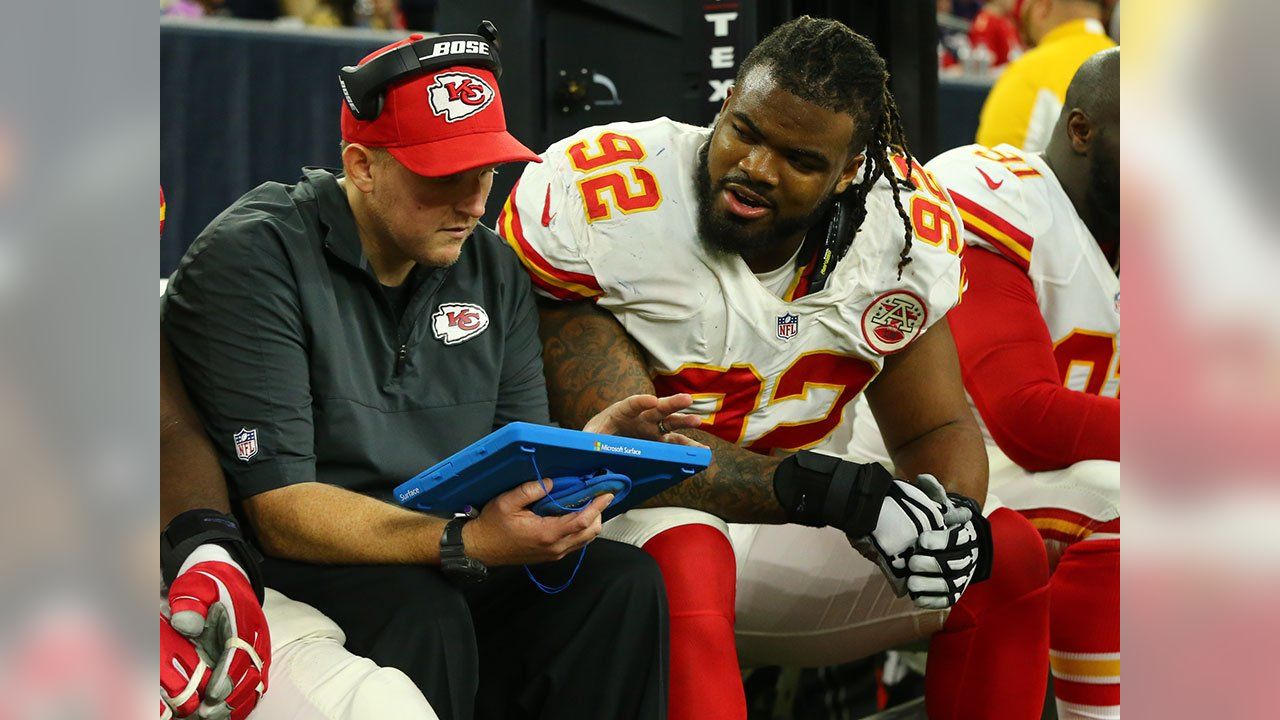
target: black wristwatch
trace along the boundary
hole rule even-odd
[[[488,577],[488,568],[482,562],[466,555],[463,545],[462,532],[463,525],[474,518],[467,516],[460,516],[452,519],[446,525],[440,541],[441,568],[446,577],[455,582],[476,582]]]

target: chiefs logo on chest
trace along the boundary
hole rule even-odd
[[[489,326],[489,318],[486,311],[480,306],[468,303],[446,303],[440,305],[432,317],[432,327],[434,336],[446,345],[454,345],[468,340],[484,331]]]

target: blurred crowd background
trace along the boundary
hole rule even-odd
[[[285,25],[323,27],[365,27],[384,30],[406,30],[433,31],[435,27],[435,12],[438,0],[160,0],[160,8],[163,15],[173,17],[202,18],[230,17],[253,20],[273,21]]]
[[[168,17],[205,18],[225,17],[276,22],[284,26],[341,27],[364,27],[381,30],[437,31],[435,19],[438,0],[160,0],[161,14]],[[1016,0],[936,0],[939,35],[938,54],[940,73],[982,77],[997,74],[1001,68],[1024,53],[1025,43],[1013,18]],[[1112,37],[1119,39],[1119,14],[1114,11],[1120,0],[1103,0],[1104,20]]]

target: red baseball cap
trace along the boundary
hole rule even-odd
[[[432,177],[447,176],[479,167],[517,161],[541,162],[540,158],[508,133],[498,85],[492,72],[478,67],[454,66],[419,75],[387,88],[380,115],[372,121],[358,121],[344,102],[341,112],[341,134],[345,141],[384,149],[415,174]],[[361,65],[388,51],[425,38],[420,33],[380,49],[361,59]]]

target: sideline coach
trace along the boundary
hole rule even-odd
[[[652,560],[637,548],[602,540],[593,542],[572,585],[560,595],[542,594],[527,578],[520,564],[549,563],[533,569],[544,582],[563,582],[577,559],[576,550],[597,536],[606,495],[579,514],[543,519],[526,508],[544,494],[533,481],[490,501],[476,519],[447,521],[391,505],[393,486],[510,421],[549,422],[537,321],[527,276],[503,241],[479,223],[497,164],[538,158],[508,133],[495,77],[501,72],[490,34],[411,38],[381,49],[344,72],[342,173],[308,168],[295,186],[269,182],[245,194],[211,223],[187,251],[169,286],[161,322],[242,512],[266,555],[265,583],[322,611],[344,630],[350,651],[407,673],[443,718],[500,717],[659,718],[665,716],[666,612],[662,580]],[[675,400],[639,396],[614,406],[589,422],[588,429],[660,437],[658,420],[679,427],[688,396]]]

